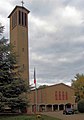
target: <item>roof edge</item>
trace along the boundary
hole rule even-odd
[[[37,90],[42,89],[44,89],[56,86],[61,85],[63,85],[69,88],[74,90],[75,89],[71,86],[67,85],[64,83],[57,83],[59,84],[55,84],[48,86],[47,86],[44,88],[37,88]],[[35,89],[31,90],[34,91],[35,91]]]
[[[16,6],[13,10],[9,15],[8,18],[10,18],[10,17],[17,8],[21,8],[26,10],[28,14],[30,11],[29,10],[22,6]]]

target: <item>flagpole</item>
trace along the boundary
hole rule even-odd
[[[34,67],[34,78],[35,90],[35,100],[36,108],[35,112],[37,113],[37,91],[36,78],[36,72]]]
[[[35,87],[36,99],[36,114],[37,112],[37,87],[35,83]]]

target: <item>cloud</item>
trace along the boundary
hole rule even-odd
[[[73,26],[73,25],[75,26],[76,24],[77,26],[80,25],[83,22],[82,13],[79,10],[76,9],[76,7],[73,7],[73,6],[66,6],[64,9],[64,10],[62,10],[64,12],[62,14],[63,19],[62,20],[63,20],[63,22],[65,22],[66,25],[70,25]],[[64,19],[64,20],[63,19]]]
[[[50,84],[48,85],[55,84],[61,82],[65,83],[70,84],[71,80],[75,75],[77,73],[84,73],[84,0],[34,0],[30,0],[32,1],[25,0],[24,2],[24,6],[30,10],[29,17],[28,16],[29,22],[29,34],[29,46],[30,74],[30,83],[33,83],[33,72],[34,66],[36,69],[36,73],[37,81],[38,85],[43,84]],[[0,12],[0,19],[2,24],[5,25],[5,31],[4,35],[9,38],[9,21],[7,17],[13,9],[14,9],[15,5],[21,5],[21,1],[13,0],[2,0],[4,1],[0,1],[0,7],[1,5]],[[9,7],[4,7],[4,6],[8,6]]]

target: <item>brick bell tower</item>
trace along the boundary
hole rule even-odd
[[[30,11],[23,6],[23,4],[22,2],[22,6],[16,6],[13,10],[8,17],[9,19],[10,17],[10,43],[15,46],[14,49],[16,52],[18,56],[18,66],[19,64],[21,71],[22,69],[22,74],[21,72],[22,77],[27,83],[29,86],[29,55],[28,48],[29,50],[28,43],[28,15]]]

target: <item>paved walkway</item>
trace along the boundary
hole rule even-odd
[[[67,115],[63,115],[63,112],[61,111],[57,112],[46,112],[42,113],[42,114],[54,117],[59,118],[62,120],[84,120],[84,114],[80,114],[79,112],[79,114]]]

